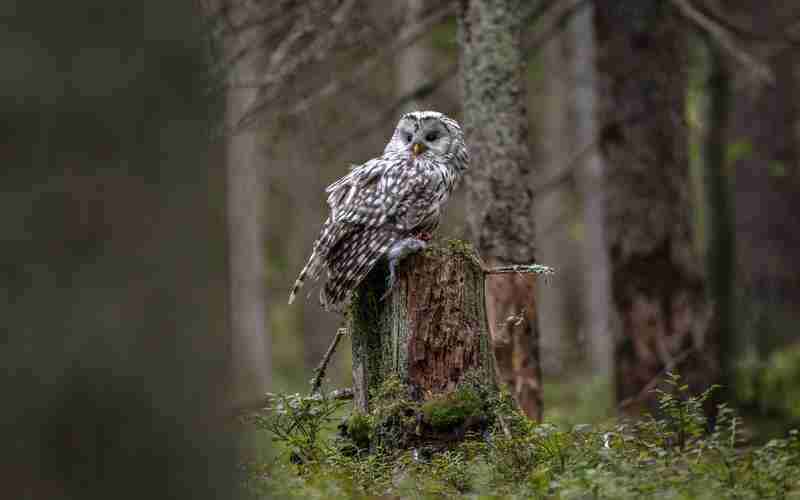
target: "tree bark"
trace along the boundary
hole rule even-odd
[[[719,373],[718,338],[710,327],[711,308],[706,298],[706,277],[702,261],[697,254],[692,226],[689,182],[688,139],[684,118],[688,77],[687,38],[683,22],[669,3],[655,0],[622,0],[613,2],[600,2],[595,5],[595,19],[599,94],[600,148],[608,171],[607,194],[608,248],[611,259],[612,296],[615,316],[615,371],[617,398],[623,410],[633,412],[647,406],[654,407],[654,395],[647,389],[668,370],[678,370],[693,390],[700,390],[717,381]]]
[[[490,264],[521,264],[534,262],[535,230],[530,182],[531,165],[527,139],[526,99],[523,75],[524,60],[521,48],[521,2],[514,0],[461,0],[459,22],[464,92],[464,124],[471,157],[471,169],[466,178],[469,232],[482,257]],[[518,403],[529,417],[539,419],[542,412],[539,353],[539,336],[533,277],[510,275],[491,277],[487,282],[487,312],[496,359],[498,377],[511,387]]]
[[[493,364],[485,313],[483,272],[473,250],[457,242],[452,242],[447,246],[430,248],[423,253],[406,258],[399,267],[397,284],[389,296],[382,300],[385,291],[387,271],[385,265],[376,267],[357,290],[348,313],[348,328],[352,336],[354,397],[356,409],[363,413],[370,412],[370,399],[388,378],[398,378],[408,389],[408,396],[416,402],[456,391],[466,376],[478,374],[486,381],[493,381]]]

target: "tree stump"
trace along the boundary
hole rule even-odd
[[[354,419],[359,415],[369,416],[373,425],[383,426],[379,433],[400,436],[399,445],[434,439],[447,440],[462,437],[466,431],[491,421],[490,401],[497,391],[494,379],[493,357],[486,319],[484,292],[484,273],[477,255],[470,245],[456,240],[432,245],[422,253],[408,257],[399,265],[395,288],[385,299],[387,270],[385,264],[374,269],[354,294],[348,315],[348,325],[353,345]],[[389,399],[401,414],[389,415],[384,410]],[[386,429],[392,422],[397,424],[404,429]],[[350,422],[351,433],[357,433],[355,424]]]

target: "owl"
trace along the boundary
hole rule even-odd
[[[395,268],[400,259],[424,248],[438,224],[444,205],[468,167],[469,159],[463,133],[457,122],[441,113],[433,111],[415,111],[402,116],[381,156],[352,167],[349,173],[326,188],[327,202],[330,212],[312,249],[311,255],[294,284],[289,297],[290,305],[307,279],[317,280],[324,270],[327,279],[320,293],[320,301],[326,309],[344,302],[381,258],[388,259],[390,273],[388,289],[394,284]]]

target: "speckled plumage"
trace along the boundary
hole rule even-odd
[[[317,280],[324,269],[327,279],[321,294],[321,302],[327,307],[343,302],[382,257],[391,249],[421,235],[429,234],[436,228],[444,205],[468,166],[468,154],[461,129],[457,122],[440,113],[432,111],[418,111],[403,115],[382,155],[352,169],[348,174],[333,183],[326,189],[330,213],[313,248],[311,256],[294,284],[289,299],[290,305],[307,279]],[[396,251],[392,254],[402,255],[408,252]]]

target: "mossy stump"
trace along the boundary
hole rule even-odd
[[[385,299],[387,270],[385,264],[374,269],[355,293],[348,316],[353,348],[354,413],[371,417],[374,424],[382,426],[380,433],[396,435],[398,444],[427,440],[450,440],[462,437],[466,431],[491,421],[486,404],[496,393],[492,352],[486,318],[484,294],[484,273],[476,254],[471,246],[460,241],[434,242],[423,252],[405,259],[398,268],[396,287]],[[397,423],[397,429],[386,429],[389,420]],[[388,415],[386,408],[393,407],[395,415]],[[408,431],[415,433],[414,437],[404,436]]]

